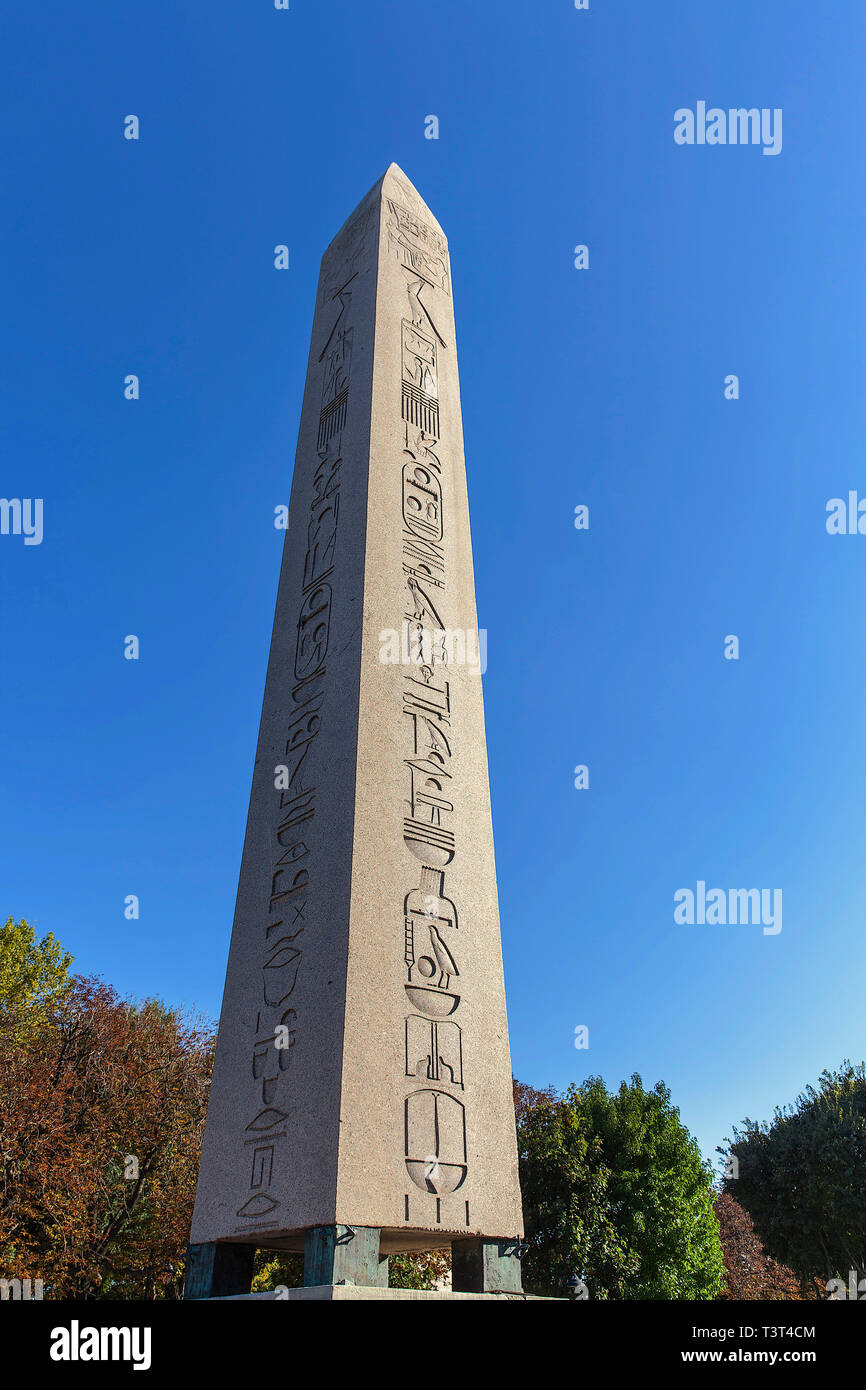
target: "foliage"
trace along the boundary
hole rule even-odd
[[[528,1247],[524,1257],[524,1285],[528,1292],[564,1295],[571,1277],[581,1279],[594,1299],[712,1299],[722,1283],[722,1258],[717,1223],[712,1209],[711,1172],[671,1103],[669,1090],[661,1083],[647,1092],[636,1074],[613,1095],[598,1076],[556,1098],[541,1092],[537,1101],[523,1089],[516,1093],[521,1182]]]
[[[803,1287],[792,1270],[772,1259],[765,1252],[749,1215],[728,1192],[721,1192],[716,1199],[714,1207],[719,1226],[725,1266],[725,1284],[719,1297],[728,1300],[765,1301],[778,1300],[799,1300],[821,1296],[813,1288]]]
[[[281,1288],[294,1288],[303,1286],[303,1254],[294,1252],[276,1252],[269,1250],[261,1249],[256,1252],[253,1279],[251,1285],[251,1292],[262,1292]]]
[[[590,1132],[585,1116],[570,1098],[557,1098],[552,1090],[537,1092],[515,1082],[520,1177],[527,1245],[523,1258],[523,1282],[526,1292],[559,1297],[566,1296],[571,1278],[583,1280],[597,1298],[608,1298],[607,1290],[618,1287],[631,1266],[616,1229],[608,1196],[609,1170],[604,1163],[599,1139]]]
[[[11,1030],[13,1014],[20,1021],[25,1014],[30,1027],[37,1017],[44,1019],[46,1012],[69,986],[69,968],[73,959],[50,932],[37,942],[35,930],[23,918],[17,924],[11,916],[0,930],[0,1014],[7,1014],[5,1027]]]
[[[556,1089],[552,1086],[541,1089],[534,1088],[512,1077],[513,1100],[518,1131],[534,1107],[544,1100],[554,1103],[559,1099]]]
[[[42,1278],[49,1298],[146,1298],[178,1296],[182,1280],[182,1264],[189,1229],[213,1048],[211,1032],[157,1001],[129,1004],[101,981],[77,978],[36,1010],[20,1002],[0,1010],[0,1069],[4,1082],[0,1095],[0,1269],[5,1277]]]
[[[422,1290],[431,1290],[438,1286],[451,1270],[451,1251],[442,1249],[426,1251],[414,1254],[401,1254],[391,1255],[389,1259],[389,1287]]]
[[[777,1108],[770,1124],[745,1120],[730,1142],[730,1153],[737,1161],[737,1177],[726,1178],[724,1187],[748,1212],[764,1248],[772,1258],[790,1267],[802,1280],[839,1277],[846,1280],[853,1269],[859,1279],[866,1276],[866,1067],[845,1061],[837,1072],[822,1072],[817,1089],[809,1085],[790,1108]]]

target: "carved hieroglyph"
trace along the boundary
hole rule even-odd
[[[448,249],[443,232],[406,177],[393,164],[345,225],[323,257],[254,776],[192,1233],[193,1243],[223,1239],[298,1249],[306,1228],[334,1223],[381,1227],[383,1250],[422,1248],[460,1237],[514,1238],[522,1229],[480,676],[435,637],[425,650],[422,634],[477,630]],[[397,631],[404,661],[382,660],[382,633]]]

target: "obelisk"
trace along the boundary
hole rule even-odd
[[[345,224],[323,256],[236,907],[193,1221],[188,1297],[240,1296],[257,1247],[304,1250],[306,1286],[386,1285],[388,1253],[453,1246],[455,1291],[518,1293],[522,1225],[480,672],[485,645],[478,636],[448,246],[440,226],[402,171],[393,163]]]

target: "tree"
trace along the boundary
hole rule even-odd
[[[559,1098],[556,1089],[552,1086],[542,1089],[534,1088],[512,1077],[515,1118],[519,1133],[520,1128],[534,1107],[543,1101],[556,1102]]]
[[[625,1281],[621,1297],[637,1299],[714,1299],[721,1285],[723,1270],[718,1228],[712,1207],[712,1169],[702,1159],[696,1142],[682,1124],[667,1087],[661,1081],[650,1091],[644,1090],[640,1076],[634,1074],[629,1085],[623,1082],[616,1096],[608,1093],[601,1078],[590,1078],[579,1093],[592,1130],[601,1136],[604,1157],[613,1174],[609,1189],[618,1227],[630,1252],[638,1258],[638,1270]]]
[[[69,986],[69,969],[73,958],[50,932],[37,943],[35,930],[23,919],[18,923],[10,916],[0,931],[0,1014],[7,1014],[6,1027],[11,1028],[11,1014],[16,1014],[20,1026],[37,1027],[49,1008]]]
[[[632,1266],[616,1227],[607,1190],[611,1174],[604,1161],[599,1138],[591,1132],[573,1089],[563,1099],[549,1092],[528,1093],[522,1086],[518,1104],[518,1154],[526,1238],[522,1263],[523,1285],[527,1292],[556,1297],[567,1296],[570,1280],[581,1280],[594,1298],[608,1298],[610,1289],[618,1289]]]
[[[719,1223],[725,1270],[725,1284],[719,1297],[728,1300],[766,1301],[771,1300],[798,1300],[815,1295],[814,1290],[804,1290],[793,1271],[773,1260],[766,1254],[749,1215],[729,1193],[723,1191],[717,1196],[714,1207]]]
[[[584,1281],[592,1298],[631,1299],[712,1299],[718,1294],[723,1274],[721,1247],[712,1204],[712,1173],[670,1102],[670,1091],[661,1083],[647,1092],[637,1074],[612,1095],[598,1076],[555,1099],[544,1094],[536,1103],[526,1104],[518,1130],[521,1181],[528,1246],[524,1259],[524,1285],[531,1292],[563,1294],[571,1275]]]
[[[771,1124],[745,1119],[729,1144],[737,1176],[725,1179],[724,1187],[747,1211],[768,1255],[792,1269],[801,1280],[847,1278],[853,1270],[858,1280],[866,1276],[866,1067],[845,1061],[837,1072],[823,1071],[816,1088],[808,1086],[793,1105],[776,1109]]]
[[[6,1277],[41,1278],[50,1297],[149,1298],[178,1295],[191,1216],[213,1047],[212,1031],[153,1000],[138,1004],[125,1001],[101,981],[76,978],[45,1009],[37,1028],[28,1005],[0,1010],[0,1249],[0,1267]]]
[[[451,1249],[439,1249],[412,1254],[407,1253],[391,1255],[389,1259],[389,1287],[422,1290],[434,1290],[451,1270]]]

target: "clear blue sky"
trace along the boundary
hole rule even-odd
[[[663,1078],[707,1154],[743,1116],[766,1117],[829,1064],[866,1055],[866,537],[829,537],[825,502],[866,486],[864,399],[864,75],[866,12],[860,0],[733,0],[595,1],[582,13],[568,0],[443,0],[427,9],[380,0],[293,0],[286,14],[268,0],[65,4],[52,0],[7,14],[0,115],[5,173],[2,496],[44,498],[44,543],[0,535],[1,915],[27,916],[120,990],[219,1011],[280,556],[272,509],[288,497],[319,257],[337,228],[392,159],[407,171],[448,232],[452,256],[480,622],[490,633],[485,695],[514,1072],[527,1083],[563,1085],[586,1076]],[[783,108],[783,150],[675,145],[673,111],[697,104]],[[673,893],[702,879],[710,886],[783,889],[783,930],[674,924]],[[123,378],[141,376],[141,401],[124,401]],[[127,633],[140,635],[141,661],[122,659]],[[290,246],[291,270],[273,269],[274,244]],[[139,115],[141,140],[123,140],[123,118]],[[576,504],[590,505],[590,531],[573,529]],[[590,270],[573,269],[575,244],[590,246]],[[590,766],[590,790],[573,789],[575,764]],[[124,920],[125,896],[141,897],[140,921]],[[740,661],[722,658],[728,633],[740,636]],[[723,399],[726,374],[740,376],[740,400]],[[440,140],[424,139],[426,115],[440,117]],[[572,1045],[579,1024],[590,1027],[589,1052]]]

